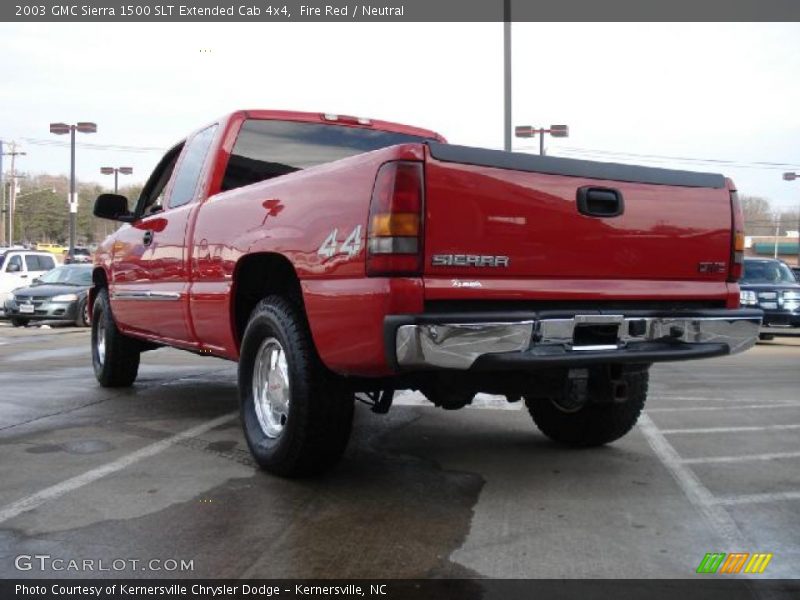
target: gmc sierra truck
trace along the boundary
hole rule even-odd
[[[123,196],[104,194],[96,200],[94,215],[124,223],[97,249],[91,294],[93,368],[101,386],[131,386],[136,378],[141,352],[165,345],[237,361],[241,420],[250,451],[261,468],[285,476],[309,475],[332,466],[346,447],[357,397],[378,412],[389,410],[395,390],[416,389],[444,410],[463,408],[480,392],[503,395],[511,402],[524,401],[536,425],[547,437],[566,445],[595,446],[616,440],[633,428],[645,402],[652,363],[713,357],[745,351],[757,340],[762,311],[740,308],[739,280],[743,262],[742,216],[732,181],[718,175],[530,155],[451,145],[432,131],[386,122],[338,115],[256,110],[236,112],[202,127],[166,152],[132,207]]]

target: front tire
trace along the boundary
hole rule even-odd
[[[119,331],[113,318],[106,288],[98,291],[93,308],[91,340],[93,368],[97,379],[101,386],[114,388],[131,386],[137,377],[140,360],[140,347],[136,340],[126,336]]]
[[[29,320],[27,319],[15,318],[11,318],[10,321],[13,327],[27,327]]]
[[[353,394],[341,388],[335,376],[326,370],[317,356],[305,318],[294,305],[282,297],[270,296],[260,302],[253,311],[243,337],[238,374],[241,416],[245,436],[252,455],[262,469],[283,477],[298,477],[317,474],[333,466],[343,454],[351,432],[354,407]]]
[[[647,395],[649,376],[648,369],[624,372],[622,377],[627,385],[627,397],[624,401],[604,399],[599,402],[590,397],[588,402],[579,408],[565,408],[563,399],[551,397],[545,398],[533,398],[526,396],[526,405],[534,422],[541,432],[554,441],[574,447],[590,447],[603,445],[621,438],[633,428],[643,410]]]
[[[81,301],[79,301],[76,310],[77,315],[75,321],[75,325],[78,327],[86,327],[90,324],[88,298],[86,298]]]

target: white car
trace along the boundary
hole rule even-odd
[[[11,291],[19,287],[30,285],[33,280],[57,266],[55,258],[51,253],[12,248],[5,250],[0,250],[0,316],[5,316],[5,303],[12,298]]]

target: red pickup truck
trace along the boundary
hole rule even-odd
[[[445,410],[465,407],[478,392],[505,395],[510,402],[524,400],[541,432],[560,443],[584,446],[604,444],[621,437],[634,426],[646,399],[649,366],[656,362],[714,357],[744,351],[756,342],[762,312],[738,308],[743,244],[742,217],[732,182],[719,175],[538,156],[451,145],[434,132],[392,123],[337,115],[257,110],[236,112],[199,129],[165,153],[132,209],[124,197],[105,193],[96,200],[94,215],[126,223],[97,249],[92,292],[92,357],[97,378],[102,386],[129,386],[135,381],[141,352],[164,345],[237,361],[242,421],[247,442],[259,466],[283,476],[298,476],[322,471],[340,458],[349,437],[356,395],[382,413],[389,409],[395,390],[416,389]]]

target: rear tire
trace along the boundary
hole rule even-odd
[[[305,318],[299,309],[282,297],[270,296],[260,302],[253,311],[243,337],[238,374],[241,418],[247,443],[254,458],[263,470],[285,477],[299,477],[317,474],[331,467],[341,458],[350,436],[354,409],[354,396],[340,386],[336,376],[327,371],[317,356]]]
[[[94,303],[93,311],[91,341],[93,366],[96,377],[101,386],[114,388],[131,386],[137,377],[140,360],[140,346],[137,341],[121,333],[116,326],[110,306],[107,289],[100,289]]]
[[[28,319],[12,318],[11,317],[10,321],[13,327],[27,327],[29,321]]]
[[[611,401],[601,402],[593,402],[591,396],[588,402],[578,409],[567,411],[559,407],[559,398],[533,398],[526,396],[525,401],[532,419],[541,432],[554,441],[571,446],[580,447],[600,446],[614,441],[622,437],[632,429],[639,417],[646,401],[649,376],[648,369],[624,372],[623,377],[627,384],[627,400],[620,402]]]
[[[768,334],[762,333],[760,334],[759,335],[759,340],[764,341],[769,341],[774,340],[775,335],[771,334]]]

